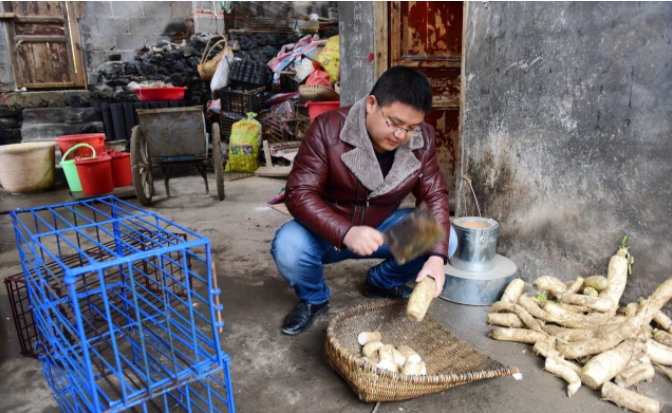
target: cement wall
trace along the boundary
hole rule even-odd
[[[624,234],[629,235],[636,263],[624,297],[629,300],[650,294],[653,288],[672,275],[672,250],[670,246],[672,198],[672,3],[525,3],[506,2],[500,3],[468,3],[465,38],[465,70],[466,82],[463,131],[463,172],[471,177],[484,214],[501,222],[498,251],[517,262],[526,281],[547,273],[565,279],[606,273],[607,263]],[[477,213],[470,201],[467,213]],[[458,213],[464,215],[464,205],[458,205]]]
[[[376,74],[375,59],[369,59],[370,55],[375,55],[375,26],[375,3],[371,1],[360,1],[356,2],[338,2],[339,24],[339,47],[341,51],[340,66],[340,78],[341,92],[340,96],[341,106],[351,105],[356,101],[367,96],[375,84]]]
[[[184,19],[192,17],[193,3],[199,2],[154,2],[146,1],[124,2],[96,2],[86,1],[84,18],[79,20],[79,27],[84,55],[84,60],[88,77],[101,64],[108,60],[108,56],[112,54],[120,54],[123,61],[132,60],[137,51],[146,45],[166,40],[172,41],[171,34],[186,31]]]
[[[212,1],[170,2],[164,1],[100,2],[86,1],[84,7],[84,17],[78,20],[87,77],[102,63],[108,60],[108,56],[114,54],[122,54],[122,60],[132,60],[136,52],[145,45],[166,40],[172,40],[171,34],[186,31],[184,20],[188,18],[194,18],[194,29],[196,33],[200,32],[211,33],[216,31],[223,32],[224,28],[222,20],[213,18],[194,15],[193,11],[196,7],[213,9]],[[15,89],[15,84],[7,44],[5,23],[0,19],[0,88]]]

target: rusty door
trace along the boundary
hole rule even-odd
[[[48,88],[68,88],[85,86],[86,82],[81,54],[81,49],[73,5],[69,2],[45,1],[35,1],[31,2],[2,2],[5,12],[13,13],[14,18],[7,20],[8,41],[16,85],[18,88],[25,87],[29,89]]]
[[[456,186],[456,174],[459,158],[460,80],[462,56],[463,2],[411,2],[383,3],[377,10],[378,32],[387,33],[388,39],[385,46],[384,35],[376,42],[378,71],[379,75],[389,67],[400,65],[416,68],[425,73],[429,79],[434,93],[432,111],[426,119],[436,130],[436,135],[440,166],[450,186],[452,197]],[[385,16],[389,27],[383,27]],[[388,55],[380,53],[386,47]]]

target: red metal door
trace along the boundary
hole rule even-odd
[[[416,68],[425,73],[429,79],[434,93],[432,111],[426,119],[436,130],[436,135],[440,166],[451,188],[456,188],[456,175],[459,152],[460,77],[462,60],[463,2],[412,2],[391,2],[389,10],[389,66],[401,65]]]

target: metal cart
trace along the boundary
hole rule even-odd
[[[213,123],[211,133],[212,149],[208,152],[208,140],[202,106],[190,107],[154,109],[138,109],[139,125],[133,128],[130,144],[133,183],[137,197],[141,204],[147,206],[152,200],[154,185],[152,169],[160,167],[162,169],[167,196],[170,197],[169,183],[171,168],[181,166],[195,166],[205,181],[206,193],[209,193],[206,168],[211,160],[216,175],[217,191],[219,200],[224,200],[224,162],[220,134],[219,123]]]

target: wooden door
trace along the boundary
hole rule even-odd
[[[462,59],[463,2],[411,2],[376,3],[376,11],[377,33],[384,34],[376,39],[378,76],[388,68],[397,65],[412,67],[422,71],[429,78],[434,94],[432,111],[425,120],[435,127],[440,166],[451,188],[451,199],[455,196],[456,181],[460,152],[459,148],[461,71]]]
[[[8,40],[16,84],[18,88],[25,87],[29,89],[62,88],[85,87],[86,81],[81,54],[81,49],[73,5],[69,2],[45,1],[34,1],[32,2],[3,2],[5,12],[13,13],[14,17],[8,20]]]

